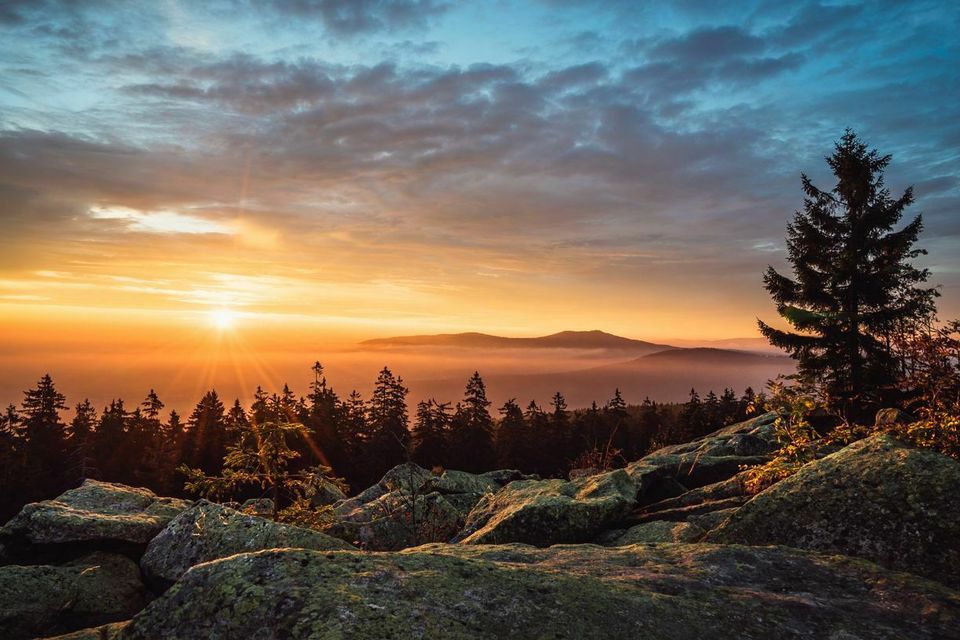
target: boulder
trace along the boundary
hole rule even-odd
[[[511,542],[521,542],[543,546],[560,543],[585,542],[623,518],[635,504],[637,485],[623,469],[573,481],[555,480],[529,480],[512,482],[495,494],[485,496],[469,514],[461,538],[465,544],[493,544]]]
[[[866,558],[885,566],[934,578],[954,586],[960,586],[960,462],[931,451],[910,448],[887,435],[876,435],[850,445],[838,452],[804,466],[796,473],[755,496],[706,537],[708,541],[757,545],[780,544]]]
[[[115,549],[124,545],[143,546],[165,527],[169,521],[190,506],[191,502],[173,498],[160,498],[149,490],[87,479],[80,487],[67,491],[55,499],[26,505],[16,516],[0,529],[0,536],[11,549],[25,545],[49,545],[82,544]]]
[[[317,507],[332,505],[348,498],[340,487],[324,478],[319,477],[308,486],[305,497],[309,500],[312,506]]]
[[[605,546],[624,546],[643,543],[691,542],[703,536],[704,531],[685,522],[663,521],[652,521],[633,526],[625,530],[613,530],[597,536],[596,543]]]
[[[681,495],[686,491],[725,481],[741,472],[743,468],[765,463],[779,446],[774,426],[777,415],[774,411],[752,419],[728,426],[690,442],[664,447],[628,465],[625,470],[640,484],[638,499],[641,504],[649,504]]]
[[[162,588],[168,586],[181,577],[188,569],[197,564],[243,552],[274,548],[304,548],[317,550],[352,549],[346,542],[317,531],[275,522],[201,499],[197,504],[174,518],[148,545],[140,563],[144,575],[150,583]]]
[[[440,493],[410,494],[399,491],[391,491],[374,500],[360,505],[350,512],[343,514],[325,530],[330,535],[354,543],[367,550],[382,551],[392,551],[429,542],[449,541],[457,532],[463,520],[462,513]]]
[[[120,633],[129,623],[129,621],[124,621],[83,629],[70,633],[47,638],[44,640],[118,640]]]
[[[590,545],[562,546],[542,550],[524,545],[483,546],[429,545],[398,553],[324,552],[285,549],[242,554],[194,567],[163,596],[152,603],[120,633],[125,640],[183,640],[214,638],[436,638],[463,640],[556,638],[622,640],[753,638],[916,639],[956,637],[960,618],[960,594],[938,583],[882,569],[867,562],[788,549],[701,545],[640,545],[609,549]]]
[[[145,606],[147,593],[140,579],[140,572],[135,562],[122,555],[95,552],[61,566],[45,565],[9,565],[0,567],[0,629],[5,640],[51,635],[129,618]]]

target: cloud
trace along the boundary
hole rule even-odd
[[[183,290],[207,260],[293,282],[290,305],[302,305],[309,282],[372,283],[390,276],[421,290],[503,286],[588,295],[597,280],[665,292],[709,276],[736,279],[763,297],[756,280],[801,198],[797,174],[805,170],[824,182],[822,156],[847,124],[856,127],[883,152],[894,152],[893,187],[915,182],[932,233],[957,234],[949,213],[960,205],[954,149],[960,136],[956,105],[942,98],[955,75],[941,60],[957,48],[929,49],[922,63],[903,41],[943,42],[940,25],[920,21],[885,32],[886,17],[848,7],[750,5],[743,20],[725,14],[628,34],[596,22],[556,33],[557,58],[486,62],[438,63],[434,56],[460,48],[452,33],[437,32],[437,18],[463,9],[436,3],[356,3],[292,2],[255,10],[298,19],[292,28],[267,21],[264,31],[296,34],[288,46],[215,45],[219,37],[248,36],[247,25],[221,33],[213,28],[210,48],[178,44],[152,25],[138,42],[97,37],[91,46],[63,55],[53,30],[16,65],[38,73],[8,81],[19,91],[0,130],[0,231],[15,245],[0,257],[0,270],[37,269],[38,255],[51,267],[77,273],[122,275],[135,264],[154,265],[159,271],[183,264],[180,285],[143,284],[157,291]],[[375,42],[319,50],[301,47],[299,28],[315,19],[348,39],[379,32]],[[858,27],[882,29],[882,46],[898,54],[878,55]],[[427,29],[424,41],[382,35],[396,30]],[[596,6],[590,11],[619,19],[634,9]],[[92,29],[110,22],[97,12],[85,18]],[[571,38],[591,47],[571,55]],[[227,287],[226,281],[213,281],[204,291]],[[681,11],[706,15],[689,2]]]

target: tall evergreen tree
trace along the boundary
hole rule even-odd
[[[522,410],[514,398],[510,398],[499,410],[501,417],[495,429],[495,447],[498,467],[509,469],[527,469],[528,465],[525,454],[528,448],[528,435]]]
[[[474,472],[490,470],[495,463],[496,455],[493,444],[493,420],[489,412],[490,401],[487,399],[485,385],[479,373],[475,372],[467,382],[463,400],[452,424],[449,441],[449,464],[453,468]]]
[[[209,474],[216,474],[220,472],[227,447],[225,408],[216,391],[212,389],[203,396],[188,419],[184,437],[184,454],[189,466],[198,468]]]
[[[24,392],[24,398],[21,409],[25,439],[26,470],[29,483],[28,489],[33,497],[51,497],[63,489],[65,481],[66,443],[66,426],[60,418],[60,411],[66,409],[65,396],[57,391],[50,375],[46,374],[40,380],[35,388]]]
[[[311,369],[314,375],[314,379],[310,386],[311,391],[308,397],[307,413],[303,421],[309,430],[306,439],[310,446],[310,451],[304,455],[304,460],[309,460],[311,464],[321,463],[339,471],[347,465],[344,443],[341,439],[338,424],[341,420],[339,399],[333,389],[327,382],[322,364],[317,360]]]
[[[67,443],[68,451],[67,480],[71,485],[80,483],[87,478],[94,478],[99,475],[93,455],[92,442],[97,422],[97,412],[88,398],[76,405],[75,414],[68,428],[68,438]]]
[[[408,417],[406,401],[407,388],[403,386],[402,378],[396,376],[385,366],[378,375],[374,391],[368,404],[368,422],[369,438],[364,447],[363,471],[360,475],[370,484],[377,481],[384,472],[407,459],[407,449],[409,442]]]
[[[818,188],[803,174],[804,210],[796,213],[787,230],[787,249],[794,277],[789,279],[770,266],[764,276],[764,284],[774,300],[779,314],[799,332],[781,331],[758,320],[761,332],[776,346],[787,350],[798,362],[798,376],[821,384],[848,417],[858,417],[889,391],[898,371],[890,341],[895,332],[908,329],[931,318],[936,289],[923,287],[930,271],[916,267],[909,261],[926,252],[914,246],[923,225],[919,214],[899,230],[894,230],[914,198],[911,187],[895,200],[884,185],[884,171],[892,159],[869,148],[849,129],[826,160],[837,181],[829,192]]]
[[[124,445],[129,416],[122,399],[114,399],[102,410],[93,441],[93,448],[95,463],[97,468],[104,479],[121,482],[128,482],[129,460],[125,458],[126,454]]]
[[[413,461],[428,468],[439,465],[445,465],[447,456],[447,442],[451,420],[449,403],[439,403],[434,399],[418,402],[415,421],[412,433]]]

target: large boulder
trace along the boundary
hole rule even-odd
[[[303,550],[273,550],[240,555],[197,566],[135,618],[120,634],[126,640],[184,640],[214,638],[435,638],[462,640],[558,638],[619,640],[697,638],[848,638],[871,639],[956,638],[960,617],[960,594],[938,583],[881,569],[871,563],[782,548],[719,547],[710,545],[642,545],[612,549],[583,545],[539,549],[523,545],[486,546],[430,545],[398,553],[322,552]]]
[[[955,586],[960,585],[960,462],[931,451],[910,448],[886,435],[876,435],[853,444],[820,460],[807,464],[796,473],[755,496],[706,537],[710,541],[759,545],[778,544],[856,556],[875,561],[882,565],[931,577]]]
[[[26,505],[16,516],[0,529],[0,538],[10,550],[25,545],[61,545],[74,544],[99,546],[114,549],[129,545],[142,547],[166,526],[168,522],[189,506],[191,502],[173,498],[162,498],[145,489],[87,479],[80,487],[67,491],[55,499]]]
[[[560,543],[585,542],[623,518],[635,504],[637,485],[623,469],[595,476],[568,481],[558,479],[514,481],[495,494],[485,496],[469,514],[461,538],[465,544],[494,544],[512,542],[520,542],[543,546]]]
[[[689,442],[661,448],[628,465],[625,470],[639,485],[638,501],[644,505],[679,496],[687,491],[722,482],[734,477],[746,467],[767,462],[779,445],[774,425],[777,416],[776,412],[768,412],[749,420],[728,426]]]
[[[404,463],[389,470],[379,482],[356,496],[336,503],[332,510],[337,520],[326,529],[330,534],[361,546],[366,550],[392,551],[429,542],[447,542],[461,529],[470,512],[485,496],[489,496],[515,480],[540,479],[514,470],[497,470],[480,474],[451,470],[446,470],[438,474],[411,463]]]
[[[318,550],[341,550],[354,548],[346,542],[317,531],[275,522],[254,515],[246,514],[218,504],[203,500],[174,518],[148,545],[140,563],[144,576],[153,584],[160,587],[168,586],[181,577],[188,569],[197,564],[239,553],[274,548],[302,548]]]
[[[378,551],[393,551],[430,542],[444,542],[449,540],[457,533],[463,520],[461,511],[448,501],[446,497],[437,492],[412,494],[397,490],[389,492],[374,500],[361,504],[348,513],[341,514],[339,518],[325,530],[329,534],[353,543],[367,550]]]
[[[95,552],[61,566],[43,565],[9,565],[0,567],[0,629],[5,640],[51,635],[129,618],[145,606],[147,593],[140,579],[140,572],[135,562],[122,555]]]

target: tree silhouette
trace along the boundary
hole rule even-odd
[[[65,396],[57,391],[50,375],[46,374],[40,380],[35,388],[24,392],[24,399],[22,405],[22,421],[26,444],[25,453],[30,492],[40,496],[62,488],[64,483],[64,474],[63,463],[66,451],[66,427],[60,417],[60,411],[66,409]]]
[[[418,402],[411,443],[413,447],[412,459],[416,463],[429,468],[438,465],[445,465],[447,458],[447,448],[451,419],[449,403],[439,403],[434,399]]]
[[[760,329],[773,345],[787,350],[798,362],[798,376],[804,380],[822,384],[830,397],[849,417],[857,417],[889,392],[898,372],[890,343],[895,332],[908,330],[929,319],[934,310],[935,289],[919,286],[927,280],[929,272],[911,265],[910,260],[926,252],[913,247],[923,226],[919,215],[898,231],[894,229],[913,200],[912,187],[895,200],[884,186],[884,172],[892,157],[870,149],[849,129],[826,160],[837,181],[830,192],[815,187],[807,176],[803,174],[804,207],[787,227],[788,258],[793,268],[793,278],[783,276],[770,266],[764,276],[764,284],[776,303],[779,314],[799,332],[785,332],[758,321]]]
[[[459,405],[451,425],[449,448],[449,464],[453,468],[469,471],[482,471],[489,470],[495,462],[496,456],[493,444],[493,420],[489,412],[490,402],[487,398],[485,385],[479,373],[475,371],[466,384],[463,401]]]

